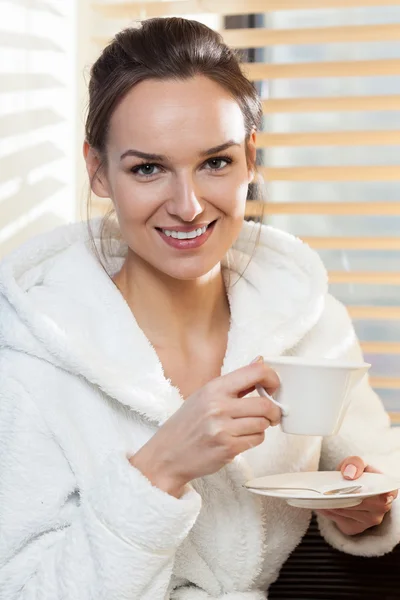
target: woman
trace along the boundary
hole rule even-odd
[[[280,409],[253,393],[257,383],[274,392],[279,380],[258,355],[288,354],[361,360],[360,350],[345,309],[327,294],[327,275],[316,254],[290,235],[243,221],[248,187],[255,175],[256,133],[261,121],[261,104],[251,83],[241,73],[237,60],[218,35],[199,23],[180,19],[156,19],[118,34],[92,68],[84,153],[93,192],[112,199],[118,224],[91,224],[94,247],[84,225],[65,227],[29,243],[4,260],[1,267],[0,540],[0,597],[5,600],[40,599],[175,600],[190,599],[260,600],[307,528],[311,513],[291,507],[279,500],[253,496],[242,487],[246,480],[269,473],[340,468],[345,478],[355,479],[367,468],[394,470],[399,461],[399,443],[379,400],[365,382],[356,391],[339,436],[327,439],[286,436],[278,428]],[[400,518],[395,506],[390,508],[396,492],[366,501],[358,508],[319,514],[321,532],[333,546],[354,554],[369,555],[388,553],[400,540]]]

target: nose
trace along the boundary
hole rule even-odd
[[[192,177],[188,175],[178,177],[170,199],[167,204],[167,210],[169,214],[180,219],[181,221],[188,222],[194,221],[204,210],[199,198],[199,194]]]

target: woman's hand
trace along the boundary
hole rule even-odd
[[[360,504],[354,508],[331,510],[318,510],[316,512],[332,520],[343,534],[350,536],[360,534],[372,527],[380,525],[383,521],[385,516],[391,509],[393,501],[397,498],[398,490],[388,493],[373,497],[367,498]],[[338,467],[345,479],[350,480],[357,480],[364,472],[375,473],[380,473],[380,471],[366,465],[360,457],[348,457]]]
[[[130,460],[154,485],[177,497],[182,496],[184,485],[194,479],[216,472],[225,465],[233,460],[235,456],[263,442],[266,428],[279,424],[281,417],[280,409],[267,399],[259,397],[242,397],[255,390],[255,384],[261,384],[271,395],[279,386],[279,379],[275,372],[265,364],[261,360],[221,377],[214,379],[188,398],[182,406]]]

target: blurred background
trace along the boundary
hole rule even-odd
[[[394,425],[400,422],[400,0],[193,0],[114,2],[99,0],[0,0],[0,258],[29,238],[61,224],[84,218],[88,189],[81,151],[88,75],[91,64],[115,31],[149,17],[176,15],[197,19],[222,32],[228,44],[240,50],[245,70],[257,86],[264,103],[264,126],[259,138],[259,152],[267,195],[266,222],[302,237],[320,253],[330,273],[331,291],[348,306],[368,361],[373,362],[372,383],[392,415]],[[108,203],[95,198],[93,215],[103,214]],[[248,216],[260,213],[257,200],[248,203]]]

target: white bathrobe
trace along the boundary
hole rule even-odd
[[[165,379],[160,361],[116,287],[97,262],[87,242],[86,226],[78,223],[32,240],[0,263],[0,599],[5,600],[258,600],[266,598],[269,585],[275,580],[282,565],[307,530],[311,511],[289,507],[284,501],[253,495],[241,486],[249,479],[267,474],[335,468],[344,457],[355,454],[391,474],[400,474],[399,432],[391,428],[381,403],[366,380],[356,390],[339,436],[326,439],[285,435],[278,427],[268,430],[263,444],[248,451],[215,474],[194,481],[180,500],[156,488],[127,461],[181,405],[183,400],[178,390]],[[249,264],[259,226],[246,223],[229,261],[231,324],[222,374],[247,364],[258,355],[270,356],[282,354],[361,361],[360,349],[345,308],[327,294],[327,275],[317,255],[301,241],[264,225],[259,246]],[[390,551],[400,540],[400,513],[396,502],[382,525],[353,538],[344,535],[326,518],[318,519],[322,535],[336,548],[358,555],[379,555]],[[126,248],[115,240],[112,253],[112,271],[121,266]],[[236,270],[245,274],[237,281]]]

